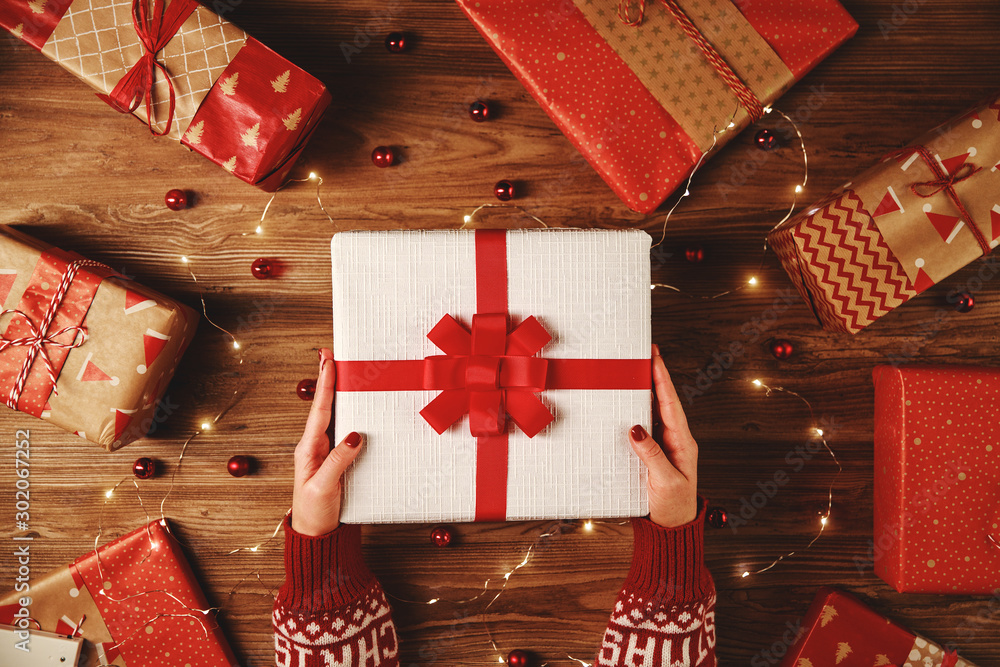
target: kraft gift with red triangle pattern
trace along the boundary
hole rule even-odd
[[[905,629],[877,613],[852,595],[830,587],[823,587],[818,592],[799,627],[790,622],[782,642],[794,641],[781,663],[781,667],[976,667],[973,663],[960,658],[956,653]]]
[[[771,232],[768,239],[792,280],[827,330],[855,333],[964,266],[992,251],[1000,242],[1000,95],[994,95],[968,112],[941,125],[908,146],[884,157],[880,162],[815,205],[811,205]],[[995,276],[998,270],[987,267],[983,280]]]
[[[51,246],[10,227],[0,225],[0,302],[9,312],[0,317],[0,401],[112,450],[144,436],[156,421],[158,403],[197,327],[198,315],[193,309],[121,276],[109,268]],[[43,353],[30,356],[31,341],[40,339]],[[69,269],[82,261],[75,276],[68,276]]]
[[[713,154],[753,121],[752,108],[756,116],[856,32],[858,25],[837,0],[646,0],[641,20],[630,26],[618,18],[619,0],[456,0],[478,30],[565,135],[618,196],[632,209],[646,214],[656,209],[686,178],[705,154]],[[570,169],[547,187],[557,189],[571,186],[575,169]],[[817,87],[808,104],[821,104],[826,93]],[[630,18],[637,18],[640,0],[632,0]]]
[[[234,667],[239,664],[217,622],[178,541],[174,538],[165,518],[150,523],[95,549],[92,541],[89,551],[68,566],[39,577],[31,575],[29,615],[43,630],[85,639],[80,666],[133,667]],[[13,591],[0,600],[0,624],[13,625],[26,593]]]
[[[135,69],[142,69],[150,57],[137,32],[132,15],[134,5],[163,8],[163,21],[152,20],[155,25],[168,24],[177,29],[152,57],[164,68],[156,70],[149,109],[144,99],[132,112],[154,131],[181,143],[247,182],[270,192],[280,187],[330,104],[330,94],[321,82],[194,0],[25,0],[0,0],[0,26],[89,84],[109,105],[117,87]],[[168,20],[176,14],[176,25]]]

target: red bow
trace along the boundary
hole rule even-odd
[[[423,366],[423,388],[442,391],[419,413],[440,434],[468,412],[471,434],[476,437],[498,435],[504,432],[506,414],[529,437],[533,437],[555,418],[535,394],[545,389],[548,366],[546,359],[533,357],[552,337],[534,317],[529,317],[508,334],[506,314],[478,314],[473,316],[471,333],[450,315],[445,315],[426,336],[447,355],[426,357]]]
[[[167,7],[164,0],[153,0],[153,7],[150,14],[149,0],[133,0],[132,13],[134,26],[140,41],[145,48],[145,52],[108,95],[97,95],[120,113],[132,113],[145,100],[147,112],[147,123],[153,135],[162,136],[169,133],[174,113],[175,99],[173,84],[165,67],[156,60],[156,53],[163,49],[175,35],[180,27],[198,6],[197,0],[172,0]],[[152,118],[152,91],[155,84],[156,69],[162,73],[169,87],[169,109],[164,132],[156,132]]]

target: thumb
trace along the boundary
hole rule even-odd
[[[312,478],[319,487],[333,489],[339,482],[341,477],[346,470],[354,461],[360,453],[364,439],[362,435],[356,432],[351,432],[328,454],[319,469]]]
[[[634,451],[647,467],[651,474],[658,475],[674,468],[660,446],[641,425],[634,425],[629,432],[629,441]]]

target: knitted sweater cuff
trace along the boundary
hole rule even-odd
[[[287,610],[303,613],[320,612],[344,607],[362,597],[375,581],[375,577],[364,562],[361,550],[360,525],[342,523],[333,531],[321,536],[308,536],[297,533],[291,526],[290,513],[284,522],[285,542],[284,559],[286,579],[275,602]]]
[[[701,499],[701,508],[695,520],[682,526],[671,528],[664,528],[644,517],[632,519],[634,534],[634,548],[632,564],[623,588],[648,600],[670,600],[674,603],[686,603],[704,599],[712,594],[714,586],[703,559],[704,524],[707,502]]]

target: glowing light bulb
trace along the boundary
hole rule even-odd
[[[241,347],[238,341],[233,341],[233,347],[238,350]]]
[[[106,493],[105,492],[106,498],[111,498],[113,494],[113,489],[109,489]]]
[[[256,545],[258,546],[251,547],[249,550],[252,552],[257,552],[260,545]]]
[[[261,234],[262,232],[262,227],[260,226],[258,226],[255,231],[256,234]]]
[[[470,223],[472,219],[471,215],[465,215],[464,218],[464,223],[466,224]]]
[[[803,191],[803,187],[800,185],[796,185],[795,188],[795,193],[800,193]]]
[[[593,530],[593,525],[592,521],[586,521],[583,527],[588,532]]]
[[[756,285],[758,281],[757,281],[756,277],[751,277],[748,282],[749,285]]]
[[[181,256],[181,262],[186,264],[187,262],[188,264],[188,258],[185,256]]]
[[[816,435],[821,437],[824,435],[824,431],[823,430],[819,428],[815,428],[814,430]]]
[[[826,526],[828,519],[828,517],[827,516],[823,516],[822,518],[821,516],[821,524],[824,528]]]
[[[651,284],[650,287],[651,290],[655,289],[655,285],[653,284]]]
[[[746,571],[742,573],[742,578],[745,578],[749,576],[750,574],[750,573]]]
[[[762,382],[758,379],[755,379],[751,382],[755,385],[758,386],[762,386]]]
[[[201,424],[201,429],[204,430],[209,430],[211,427],[210,423],[206,422],[205,422]]]
[[[318,175],[314,172],[310,172],[308,176],[309,180],[316,180],[318,177]]]
[[[770,114],[772,112],[772,108],[768,106],[763,108],[763,112],[766,114]]]
[[[735,123],[734,122],[730,122],[727,127],[729,128],[727,129],[731,129],[735,127]]]

